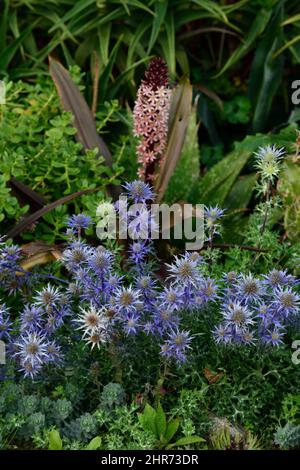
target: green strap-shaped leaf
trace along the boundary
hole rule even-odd
[[[155,43],[160,32],[161,27],[165,19],[165,17],[168,7],[169,1],[167,0],[163,0],[161,1],[155,2],[155,17],[152,22],[152,26],[151,35],[149,40],[147,54],[149,55]]]
[[[179,427],[180,422],[178,418],[175,418],[168,422],[166,431],[164,436],[166,443],[169,443],[172,439],[176,433]]]
[[[271,106],[275,95],[282,80],[283,68],[283,57],[280,56],[275,59],[273,57],[274,52],[283,44],[283,31],[281,24],[283,17],[283,9],[284,1],[280,1],[277,5],[265,35],[257,48],[254,60],[251,67],[249,86],[249,97],[254,110],[252,125],[253,132],[262,132],[271,110]]]
[[[263,9],[259,11],[245,40],[230,56],[228,60],[218,74],[213,77],[216,78],[220,76],[231,67],[247,53],[257,38],[265,29],[269,22],[270,18],[272,14],[272,10],[267,10]]]
[[[25,28],[17,39],[16,39],[7,47],[2,51],[0,51],[0,71],[6,71],[11,61],[21,45],[25,39],[31,32],[34,27],[35,27],[37,22],[35,22],[26,28]]]
[[[159,403],[157,408],[156,410],[155,425],[156,423],[157,434],[160,440],[161,439],[163,438],[166,431],[166,426],[167,428],[166,421],[166,416],[160,403]]]
[[[206,442],[205,439],[202,438],[197,436],[189,436],[181,438],[174,443],[169,445],[168,448],[169,449],[173,448],[174,447],[178,447],[192,444],[197,443]]]
[[[150,405],[146,404],[145,408],[142,414],[138,414],[138,418],[141,425],[145,431],[152,433],[155,437],[156,439],[160,439],[157,433],[156,420],[156,412],[154,408]]]

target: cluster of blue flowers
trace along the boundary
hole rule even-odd
[[[88,228],[91,223],[90,218],[82,214],[71,217],[67,222],[69,239],[68,245],[62,256],[62,261],[71,278],[67,285],[59,288],[48,284],[33,295],[30,304],[26,305],[18,320],[13,322],[5,304],[0,304],[0,338],[9,344],[8,352],[18,363],[25,376],[35,377],[45,365],[57,363],[62,359],[62,353],[56,341],[66,323],[81,334],[83,340],[93,348],[102,348],[116,337],[126,339],[140,334],[149,336],[159,345],[161,358],[179,365],[186,361],[193,337],[183,326],[182,313],[198,314],[211,303],[220,313],[222,320],[212,333],[218,344],[253,344],[259,342],[265,345],[278,346],[282,341],[287,327],[299,314],[300,297],[296,292],[297,280],[286,272],[274,270],[260,280],[248,274],[227,273],[219,283],[207,275],[208,269],[201,256],[195,252],[188,252],[180,256],[175,256],[174,261],[166,266],[168,273],[166,281],[162,285],[149,267],[149,262],[153,248],[150,237],[151,213],[149,206],[154,197],[149,185],[138,181],[125,185],[128,202],[139,204],[137,212],[129,215],[129,222],[133,224],[136,236],[129,248],[129,259],[132,284],[122,274],[113,253],[102,246],[94,247],[86,243],[82,237],[82,231]],[[30,281],[30,276],[18,276],[21,255],[18,248],[2,244],[0,248],[1,277],[0,286],[11,293],[11,280],[21,277]],[[218,208],[206,208],[207,217],[211,218],[210,227],[214,233],[218,228],[217,221],[224,213]]]
[[[70,299],[67,294],[62,292],[62,290],[49,284],[37,292],[33,299],[31,304],[26,305],[15,323],[8,319],[8,315],[6,311],[6,319],[0,316],[0,332],[3,328],[5,338],[8,342],[8,352],[10,356],[16,360],[19,366],[19,370],[23,372],[25,376],[33,377],[41,370],[43,365],[50,364],[58,364],[60,361],[60,348],[55,339],[55,334],[63,325],[66,317],[70,315]]]
[[[14,245],[9,245],[4,243],[2,238],[0,236],[0,285],[4,287],[6,291],[10,294],[12,294],[19,290],[28,280],[28,273],[23,270],[20,264],[22,256],[21,250],[18,246]]]
[[[276,346],[282,343],[287,327],[293,324],[299,315],[300,297],[294,290],[298,283],[295,277],[284,271],[274,269],[261,279],[256,279],[250,274],[246,275],[233,272],[228,273],[224,276],[225,286],[220,295],[221,303],[220,308],[223,319],[220,325],[215,328],[214,335],[217,343],[232,344],[253,344],[257,342],[267,345]]]

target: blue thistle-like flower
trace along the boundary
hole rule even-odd
[[[56,365],[59,365],[62,361],[61,353],[61,349],[59,345],[54,341],[52,341],[48,343],[46,347],[47,358],[46,362],[53,363]]]
[[[5,304],[1,303],[3,304],[0,304],[0,340],[5,339],[9,339],[13,324],[10,320],[9,315],[9,311]]]
[[[127,314],[123,322],[123,329],[126,335],[136,335],[140,326],[140,317],[136,312],[132,312]]]
[[[141,293],[147,297],[152,294],[157,286],[156,281],[153,279],[148,275],[143,275],[139,277],[138,277],[136,281],[136,286],[141,292]]]
[[[84,337],[92,334],[96,331],[102,330],[107,332],[109,327],[109,319],[106,313],[106,308],[104,307],[100,310],[95,307],[91,302],[89,308],[80,307],[81,314],[79,316],[76,320],[76,322],[79,326],[78,325],[78,329],[83,330],[83,335]]]
[[[76,240],[63,252],[62,261],[64,263],[68,270],[72,271],[84,266],[89,258],[92,256],[92,250],[84,243],[80,240]]]
[[[200,297],[204,303],[206,303],[210,301],[215,301],[219,298],[218,291],[218,287],[216,283],[213,279],[209,278],[205,279],[200,280],[200,285],[197,289],[197,293],[196,295]]]
[[[49,359],[49,355],[47,351],[48,343],[45,335],[41,333],[35,332],[28,332],[21,335],[19,339],[14,343],[17,350],[15,354],[20,360],[21,364],[31,364],[33,368],[37,364],[42,364]]]
[[[25,331],[33,332],[36,331],[41,330],[42,326],[42,309],[33,305],[26,305],[20,315],[21,324],[20,329],[22,332]]]
[[[139,207],[133,206],[133,208],[129,208],[128,213],[128,218],[129,222],[128,227],[128,234],[132,240],[148,240],[150,237],[151,231],[151,227],[153,232],[157,225],[154,225],[154,221],[152,216],[146,205],[140,204]]]
[[[206,224],[207,228],[211,228],[212,226],[216,225],[216,222],[224,216],[225,209],[222,209],[218,206],[213,207],[211,206],[205,206],[204,210],[204,214],[206,219]]]
[[[91,350],[93,350],[96,346],[99,350],[101,348],[100,347],[106,344],[109,338],[108,332],[106,330],[102,329],[95,329],[87,335],[83,337],[84,341],[91,346]]]
[[[274,322],[274,316],[275,312],[270,304],[262,303],[263,304],[259,304],[255,310],[257,318],[259,318],[264,328],[268,326],[269,324]]]
[[[30,361],[21,361],[20,363],[20,367],[18,370],[23,373],[25,378],[27,377],[31,377],[29,378],[34,379],[41,371],[43,366],[44,365],[39,362],[35,362],[33,363]]]
[[[223,217],[225,210],[220,208],[217,206],[213,207],[209,206],[205,206],[204,211],[205,223],[205,227],[207,230],[207,241],[211,243],[215,235],[219,234],[219,226],[220,228],[219,220]]]
[[[121,287],[116,290],[112,298],[112,305],[116,310],[121,317],[123,318],[132,313],[136,312],[139,304],[140,304],[141,293],[138,289],[134,289],[130,286],[128,287]]]
[[[154,335],[156,333],[157,329],[157,328],[154,322],[150,320],[148,320],[142,325],[142,329],[147,336],[151,334]]]
[[[241,343],[245,344],[246,345],[253,345],[256,343],[256,339],[254,335],[254,332],[248,329],[245,329],[241,334],[240,339]]]
[[[284,336],[284,330],[279,330],[281,329],[276,326],[272,329],[270,329],[266,330],[262,336],[262,340],[266,345],[277,346],[278,346],[283,343],[282,339]]]
[[[91,217],[85,215],[85,214],[82,213],[80,214],[73,215],[67,219],[67,223],[66,224],[69,228],[77,230],[86,229],[88,229],[91,224],[92,224],[92,220]]]
[[[297,282],[296,278],[292,275],[288,274],[286,270],[281,270],[273,269],[266,275],[264,275],[264,284],[271,287],[272,288],[274,288],[282,286],[293,286],[298,283]]]
[[[187,253],[181,256],[175,256],[175,261],[171,264],[166,264],[169,272],[169,277],[171,281],[175,285],[179,285],[182,287],[186,287],[191,285],[195,285],[200,282],[201,276],[199,268],[200,264],[200,257],[194,255],[190,253]]]
[[[110,272],[111,266],[112,268],[113,257],[112,253],[107,250],[103,247],[98,247],[95,251],[93,255],[91,255],[88,259],[88,266],[93,270],[96,275],[101,276],[102,276]]]
[[[294,292],[290,287],[280,287],[275,290],[274,295],[274,299],[272,302],[272,306],[287,318],[290,315],[299,313],[300,301],[300,296]]]
[[[144,182],[140,180],[136,180],[130,183],[127,183],[123,186],[127,193],[128,197],[134,201],[134,203],[144,203],[154,201],[155,197],[155,195],[149,184]]]
[[[239,302],[235,302],[226,309],[223,313],[226,328],[231,327],[235,333],[239,334],[239,333],[244,331],[255,322],[252,317],[252,313],[248,309],[248,308]]]
[[[247,275],[241,274],[237,286],[237,293],[240,300],[247,303],[250,302],[257,302],[263,294],[263,288],[262,284],[258,279],[254,278],[251,273]]]
[[[158,301],[158,308],[166,309],[170,311],[179,310],[183,308],[184,306],[184,298],[183,291],[177,286],[175,287],[172,286],[168,288],[164,287],[163,291],[160,293]]]
[[[162,356],[169,360],[173,360],[179,364],[186,362],[186,357],[187,351],[191,348],[190,344],[192,340],[192,337],[188,331],[181,331],[178,329],[174,329],[176,330],[171,330],[168,334],[168,339],[164,343],[161,348],[160,352]]]
[[[50,307],[54,307],[59,305],[61,298],[61,293],[59,289],[55,287],[48,283],[48,285],[40,290],[41,291],[37,292],[34,298],[34,304],[37,306],[43,307],[45,308]]]
[[[156,326],[156,331],[161,335],[167,331],[171,329],[173,330],[177,328],[178,328],[180,319],[179,318],[176,311],[170,309],[164,308],[158,308],[154,314],[153,317],[154,322]]]
[[[219,325],[214,328],[213,333],[213,335],[217,344],[228,344],[232,342],[233,337],[231,329],[222,324]]]
[[[254,154],[256,158],[255,166],[261,174],[262,178],[267,181],[273,182],[275,178],[277,178],[279,174],[280,170],[280,163],[282,159],[285,152],[283,147],[279,149],[274,145],[268,145],[265,147],[260,147],[258,151]]]
[[[139,271],[142,269],[142,266],[145,262],[147,258],[152,251],[151,243],[150,245],[147,241],[141,242],[143,241],[136,241],[132,243],[131,244],[129,248],[129,258],[134,264]]]

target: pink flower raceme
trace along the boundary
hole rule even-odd
[[[150,64],[145,74],[145,78],[142,82],[137,94],[137,98],[134,109],[134,135],[141,138],[137,148],[138,161],[141,165],[139,172],[140,177],[147,181],[153,180],[154,174],[159,160],[163,154],[167,143],[168,123],[171,94],[171,90],[168,87],[168,72],[166,64],[162,59],[156,58]]]

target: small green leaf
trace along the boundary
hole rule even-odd
[[[138,418],[140,423],[145,431],[152,433],[158,440],[159,438],[158,434],[157,436],[156,419],[156,413],[155,409],[148,404],[146,404],[145,408],[142,414],[138,414]]]
[[[168,447],[169,449],[175,447],[183,446],[188,445],[195,443],[206,442],[205,439],[202,438],[197,436],[189,436],[181,438],[174,443],[175,444],[170,444]]]
[[[156,416],[155,420],[158,438],[161,439],[164,435],[166,431],[166,417],[162,407],[160,403],[159,402],[156,412]]]
[[[101,447],[102,441],[101,437],[99,436],[95,436],[97,437],[93,438],[85,448],[85,450],[97,450]]]
[[[63,445],[62,440],[60,436],[60,432],[55,429],[54,429],[50,431],[49,436],[49,450],[61,450],[63,449]]]
[[[180,422],[178,418],[174,418],[176,419],[172,419],[167,425],[167,428],[164,436],[166,443],[170,442],[177,431],[179,427]]]

